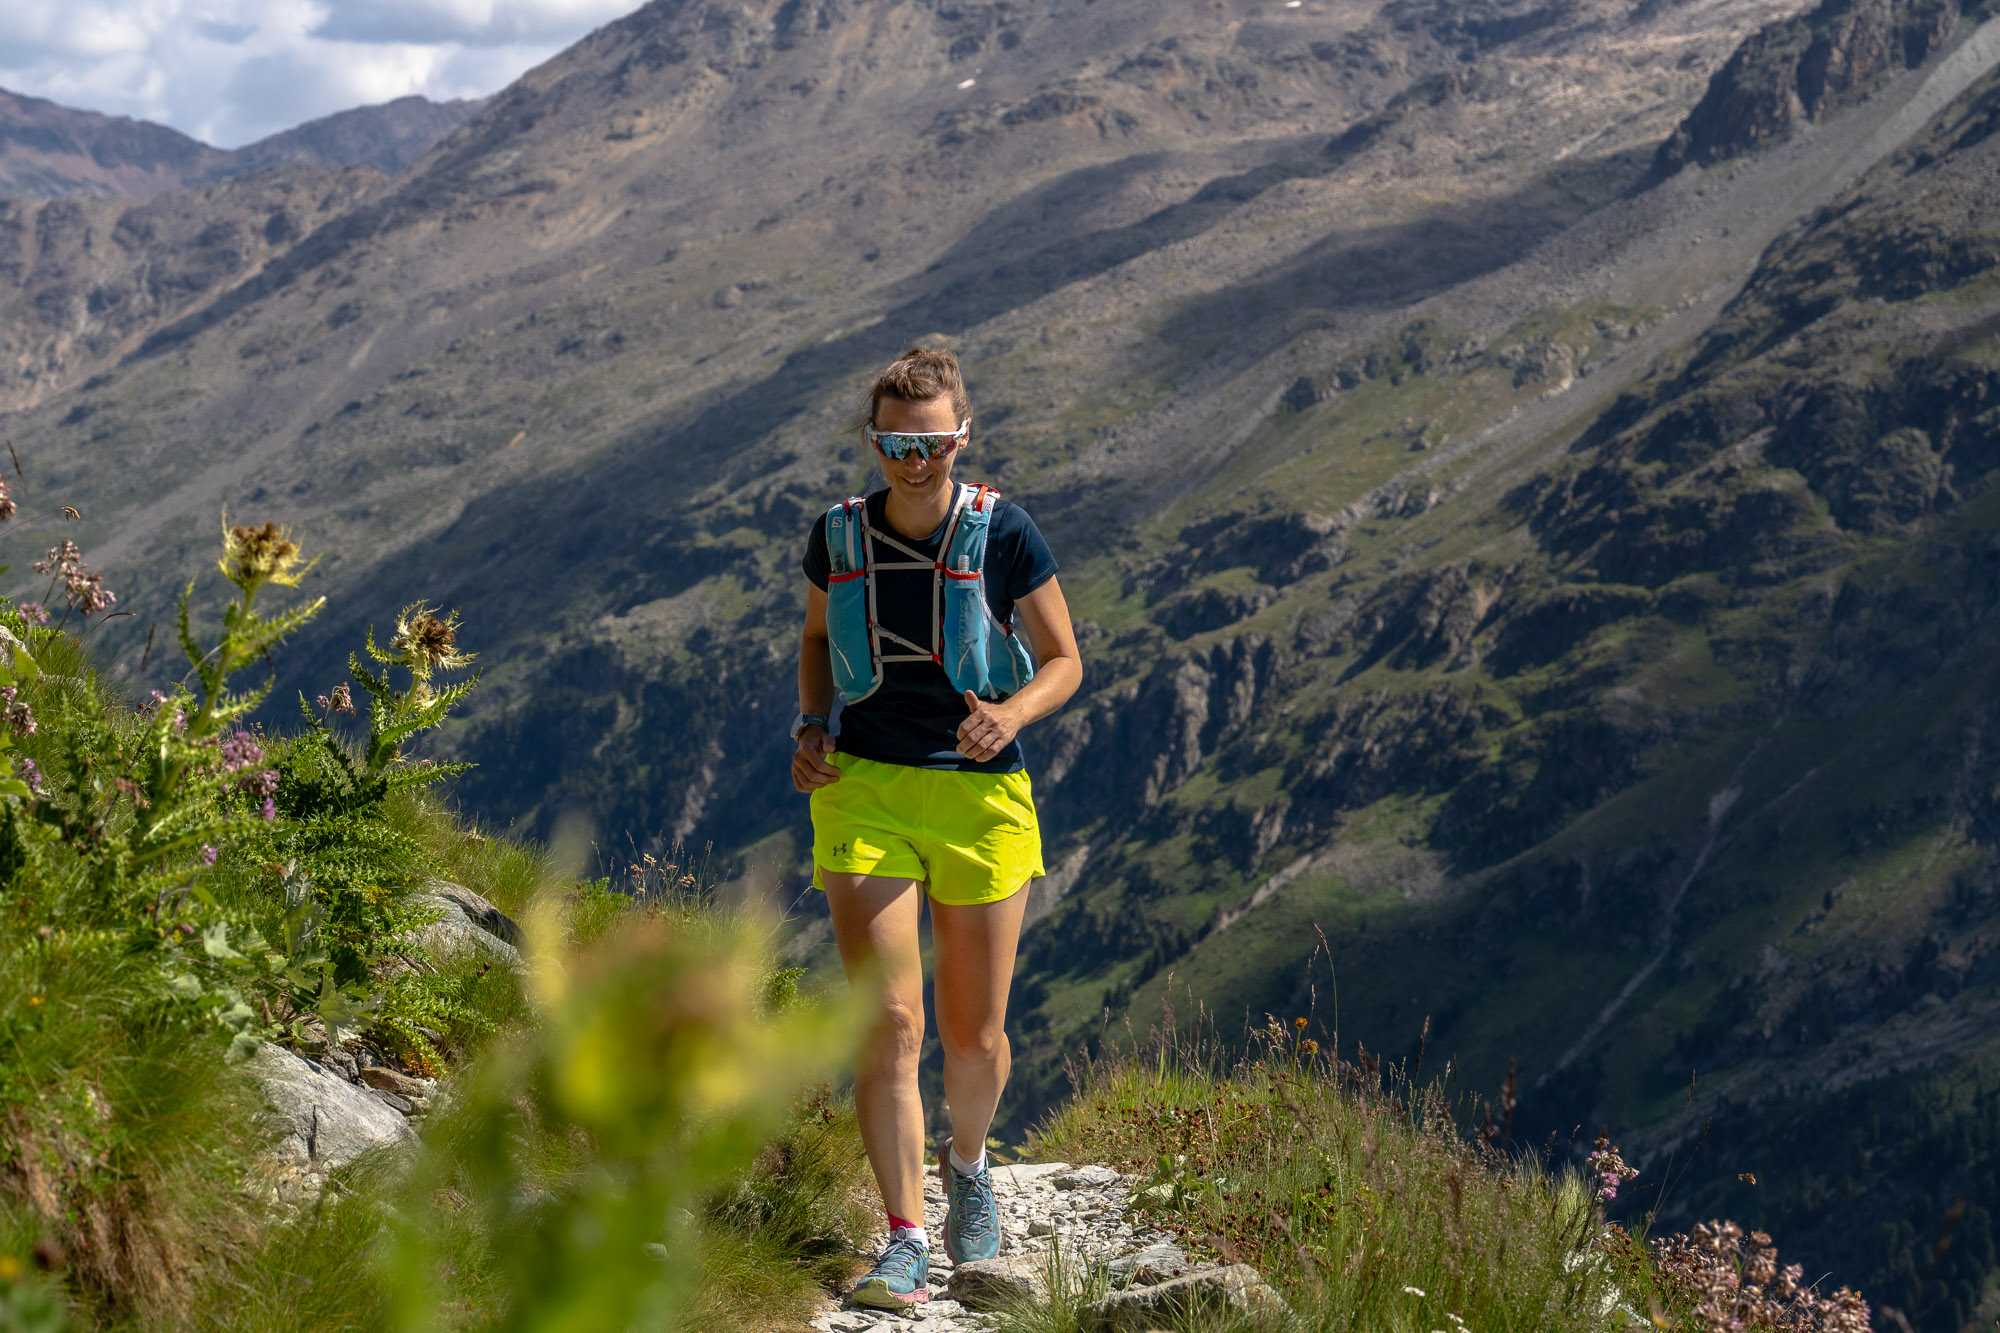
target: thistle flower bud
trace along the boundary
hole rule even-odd
[[[440,619],[426,602],[418,602],[405,607],[397,617],[391,647],[402,659],[415,678],[421,681],[437,670],[458,668],[470,663],[476,655],[457,651],[456,639],[459,617],[455,610]]]
[[[261,526],[247,525],[229,526],[224,516],[224,552],[217,565],[225,577],[247,593],[253,592],[267,582],[293,588],[318,559],[299,565],[300,548],[276,522],[267,522]]]

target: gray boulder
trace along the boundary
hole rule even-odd
[[[1107,1266],[1113,1285],[1124,1286],[1155,1284],[1186,1275],[1192,1266],[1186,1254],[1176,1246],[1168,1243],[1158,1243],[1132,1253],[1113,1258]]]
[[[1108,1167],[1094,1164],[1082,1166],[1054,1176],[1053,1183],[1058,1190],[1070,1190],[1082,1188],[1102,1188],[1118,1184],[1122,1178],[1118,1172]]]
[[[1236,1264],[1224,1266],[1206,1266],[1156,1285],[1137,1286],[1113,1293],[1080,1310],[1079,1326],[1086,1333],[1133,1333],[1192,1319],[1248,1315],[1289,1315],[1289,1308],[1279,1294],[1249,1265]]]
[[[522,937],[519,926],[501,910],[477,893],[447,881],[433,879],[409,896],[409,902],[438,911],[439,919],[421,928],[416,940],[433,956],[442,960],[474,951],[519,972],[526,968],[518,949]]]
[[[414,1145],[416,1136],[405,1117],[369,1092],[282,1048],[265,1043],[246,1062],[246,1069],[260,1088],[283,1133],[275,1152],[280,1164],[309,1175],[320,1176],[373,1150]]]
[[[1044,1258],[1036,1253],[963,1262],[953,1269],[948,1285],[949,1298],[972,1310],[997,1310],[1021,1303],[1046,1304],[1050,1297],[1044,1273]]]

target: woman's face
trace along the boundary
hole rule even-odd
[[[868,444],[892,491],[901,491],[907,499],[930,500],[949,485],[952,468],[971,437],[945,454],[926,460],[913,451],[900,460],[887,458]],[[961,424],[955,414],[949,394],[915,402],[883,396],[876,408],[876,429],[886,432],[951,432]]]

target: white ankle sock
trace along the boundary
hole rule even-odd
[[[977,1174],[986,1165],[986,1153],[983,1148],[977,1159],[972,1161],[966,1161],[960,1157],[954,1144],[947,1152],[952,1166],[960,1175],[969,1176]]]
[[[926,1227],[917,1227],[899,1227],[891,1229],[889,1234],[891,1242],[901,1239],[912,1239],[928,1249],[928,1239]]]

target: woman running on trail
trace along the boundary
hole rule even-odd
[[[851,1294],[856,1304],[895,1309],[929,1300],[929,1247],[922,1180],[924,1129],[917,1070],[925,1030],[918,920],[928,897],[936,959],[934,997],[952,1131],[938,1151],[945,1196],[944,1245],[953,1263],[995,1256],[1001,1235],[984,1146],[1011,1063],[1004,1021],[1029,881],[1045,873],[1035,804],[1017,733],[1060,707],[1078,688],[1082,668],[1054,557],[1027,513],[989,488],[954,482],[953,465],[970,443],[971,404],[952,353],[915,346],[883,370],[872,386],[861,433],[888,487],[816,517],[802,564],[810,585],[799,661],[793,785],[810,796],[815,886],[826,891],[837,946],[849,978],[873,975],[880,988],[878,1015],[854,1072],[859,1129],[886,1208],[889,1242]],[[837,687],[845,701],[837,743],[828,722]],[[1017,612],[1033,651],[1032,664],[1009,622]]]

